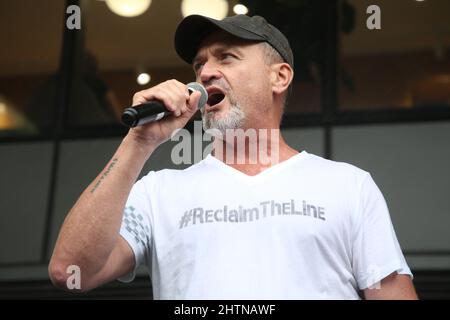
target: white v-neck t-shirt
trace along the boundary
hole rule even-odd
[[[398,243],[384,198],[369,173],[349,164],[327,160],[304,151],[255,175],[249,176],[225,164],[211,155],[187,169],[152,171],[134,185],[127,201],[120,233],[127,241],[135,254],[136,268],[144,263],[149,269],[155,299],[360,299],[358,291],[373,286],[393,272],[412,275]],[[134,279],[134,271],[118,280],[126,282]]]

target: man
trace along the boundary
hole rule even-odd
[[[144,126],[131,129],[104,170],[83,193],[64,222],[49,267],[52,282],[63,289],[66,285],[68,264],[81,267],[81,291],[86,291],[118,278],[124,281],[131,281],[138,266],[144,264],[150,269],[155,299],[359,299],[361,291],[366,299],[416,299],[411,273],[404,259],[394,232],[383,196],[368,173],[350,165],[326,160],[303,151],[299,152],[288,146],[280,134],[279,128],[287,92],[293,77],[293,57],[287,38],[262,18],[239,15],[219,21],[200,16],[189,16],[179,24],[175,37],[176,50],[185,61],[192,63],[197,80],[207,88],[209,99],[202,112],[205,129],[215,129],[214,154],[185,170],[171,170],[153,171],[135,183],[144,164],[153,151],[176,130],[182,128],[195,113],[200,94],[196,92],[189,96],[186,86],[174,79],[134,94],[133,105],[159,98],[175,115]],[[243,138],[243,149],[235,145],[236,136],[226,134],[239,131],[256,130],[258,140]],[[270,161],[250,161],[252,147],[259,151],[268,146],[276,146],[266,155]]]

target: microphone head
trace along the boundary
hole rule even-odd
[[[192,90],[199,91],[201,94],[201,96],[199,100],[198,107],[199,109],[204,107],[208,99],[208,94],[204,86],[199,83],[195,82],[190,82],[192,83],[188,83],[187,86],[189,91],[194,91]]]

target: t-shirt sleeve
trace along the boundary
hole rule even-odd
[[[412,279],[412,274],[406,262],[402,252],[393,227],[386,202],[381,192],[368,172],[361,184],[359,195],[357,200],[355,228],[353,236],[352,257],[352,262],[354,274],[360,290],[368,288],[373,288],[383,279],[394,272],[401,274],[408,274]]]
[[[127,200],[125,207],[120,230],[120,234],[128,243],[134,253],[135,261],[135,266],[133,271],[117,279],[122,282],[131,282],[135,277],[136,270],[139,266],[144,265],[150,266],[151,260],[151,250],[152,236],[151,219],[152,215],[150,199],[148,190],[148,185],[151,181],[153,177],[153,172],[151,172],[146,176],[134,184]]]

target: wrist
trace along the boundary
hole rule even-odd
[[[124,137],[122,143],[126,149],[132,149],[132,154],[140,154],[146,156],[147,159],[152,153],[161,143],[155,140],[147,139],[149,138],[144,138],[135,133],[131,131]]]

